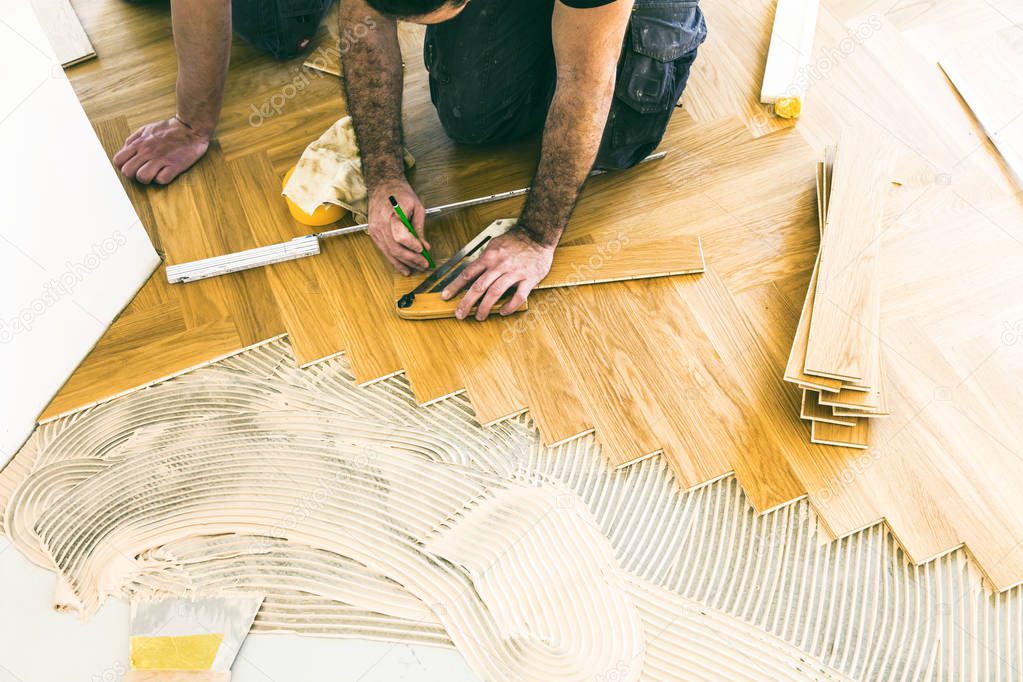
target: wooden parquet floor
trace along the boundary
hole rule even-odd
[[[755,101],[774,8],[769,0],[746,3],[704,0],[711,36],[694,70],[689,90],[665,140],[666,160],[589,182],[564,241],[626,247],[629,239],[693,234],[702,237],[707,267],[702,275],[538,292],[526,314],[480,324],[443,320],[409,322],[391,313],[391,275],[364,234],[328,240],[321,256],[188,285],[168,285],[160,269],[55,398],[45,416],[64,413],[285,333],[303,364],[343,351],[362,383],[403,371],[422,404],[465,390],[483,424],[528,410],[546,442],[555,443],[594,429],[608,458],[618,466],[661,452],[686,488],[734,471],[757,509],[766,510],[806,494],[836,537],[886,519],[912,558],[921,562],[965,542],[995,587],[1006,588],[1023,580],[1023,431],[1019,388],[1023,383],[1023,234],[1020,199],[966,111],[929,63],[903,41],[901,32],[961,18],[938,1],[912,15],[861,2],[824,3],[816,48],[829,67],[811,86],[807,113],[798,126],[773,118]],[[880,126],[900,140],[901,155],[883,239],[883,344],[893,417],[878,421],[867,452],[809,444],[807,426],[799,420],[799,392],[781,378],[818,246],[814,163],[847,122]],[[301,59],[278,65],[236,40],[224,113],[214,149],[191,171],[168,188],[126,187],[157,247],[174,263],[288,239],[310,231],[292,220],[279,196],[280,178],[306,145],[345,112],[336,78],[301,67]],[[173,111],[174,62],[167,7],[107,0],[84,0],[75,5],[100,57],[68,71],[105,148],[112,153],[131,129]],[[444,136],[429,101],[421,59],[413,43],[406,56],[405,141],[418,161],[410,177],[428,206],[527,185],[537,150],[532,143],[487,150],[457,148]],[[427,225],[431,240],[447,252],[496,218],[516,217],[522,202],[512,200],[438,218]],[[867,24],[872,30],[850,50],[838,49],[851,30]],[[263,104],[281,109],[264,117]]]

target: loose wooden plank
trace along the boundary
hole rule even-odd
[[[680,236],[667,239],[630,240],[626,243],[598,244],[581,244],[561,246],[556,250],[551,270],[534,290],[540,290],[629,280],[701,273],[705,267],[703,252],[699,237]],[[442,300],[439,293],[418,294],[412,306],[405,308],[395,306],[396,313],[404,319],[421,320],[453,317],[461,296],[446,301]],[[395,274],[393,295],[396,302],[422,282],[423,275],[405,276]]]
[[[64,68],[97,56],[93,46],[69,0],[29,0],[60,63]]]
[[[879,383],[875,391],[865,392],[843,390],[836,394],[831,394],[822,397],[821,403],[830,404],[835,417],[886,417],[891,415],[888,401],[887,378],[883,353],[880,359]]]
[[[786,366],[784,376],[785,381],[798,384],[801,388],[810,388],[816,390],[836,393],[842,389],[842,382],[836,379],[811,375],[803,371],[808,344],[810,324],[814,308],[820,261],[818,257],[813,269],[795,334]]]
[[[825,146],[824,156],[823,188],[822,193],[823,197],[823,216],[826,220],[830,203],[833,179],[834,163],[837,148],[834,144]]]
[[[788,382],[797,384],[801,389],[837,393],[842,387],[842,382],[836,379],[811,376],[804,371],[810,324],[813,311],[820,265],[820,254],[818,250],[806,293],[783,377]],[[817,209],[819,233],[822,238],[826,226],[827,208],[829,198],[830,176],[828,158],[828,150],[826,150],[825,160],[818,163],[817,184]],[[829,147],[833,156],[834,147]]]
[[[1023,120],[1019,117],[1023,108],[1023,90],[1019,87],[1023,79],[1023,43],[1017,26],[991,34],[977,44],[973,44],[939,60],[939,64],[972,111],[986,134],[1002,156],[1016,183],[1023,189]]]
[[[860,449],[868,449],[870,442],[870,421],[866,419],[861,419],[852,427],[817,421],[811,421],[811,442],[823,445],[832,445]]]
[[[822,403],[820,392],[812,390],[803,390],[801,399],[800,414],[800,418],[808,421],[816,421],[846,426],[856,426],[856,419],[843,418],[839,415],[835,414],[831,407]]]
[[[760,94],[760,103],[773,104],[780,98],[793,98],[803,102],[810,77],[809,69],[819,4],[819,0],[778,0]]]
[[[557,248],[550,272],[536,288],[541,290],[560,287],[700,273],[705,269],[704,255],[700,238],[696,236],[673,236],[666,239],[628,240],[620,243],[571,245]]]
[[[837,150],[820,258],[820,267],[810,324],[804,372],[811,375],[874,384],[877,379],[870,374],[878,348],[880,313],[879,248],[885,200],[897,153],[891,140],[881,132],[863,127],[851,127],[843,130]]]
[[[878,385],[869,391],[853,390],[845,387],[836,394],[828,394],[821,397],[821,404],[833,408],[870,411],[877,411],[887,415],[886,403],[883,399],[882,379],[878,381]],[[879,372],[879,380],[881,375]]]
[[[816,186],[815,184],[818,212],[817,210],[819,235],[823,236],[824,224],[824,181],[825,165],[823,161],[819,161],[817,167]]]

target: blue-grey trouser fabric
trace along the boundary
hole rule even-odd
[[[278,59],[291,59],[307,49],[316,33],[323,17],[334,0],[232,0],[232,21],[235,32],[247,42]]]
[[[446,133],[457,142],[478,145],[507,142],[541,131],[555,87],[556,74],[551,32],[551,18],[555,0],[472,0],[455,19],[428,27],[424,51],[432,99]],[[629,168],[650,153],[659,143],[685,87],[693,61],[708,31],[697,0],[636,0],[618,63],[616,88],[595,166],[604,169]],[[291,58],[305,50],[332,0],[232,0],[234,28],[246,41],[280,59]],[[586,98],[589,93],[575,93],[576,98]]]
[[[423,54],[430,77],[431,97],[446,133],[457,142],[476,145],[506,142],[541,131],[554,90],[556,73],[551,31],[552,0],[473,0],[453,20],[428,27]],[[619,60],[615,92],[595,167],[605,169],[629,168],[641,160],[658,145],[685,87],[692,63],[708,31],[697,0],[636,0]],[[581,91],[573,95],[583,101],[589,94]]]

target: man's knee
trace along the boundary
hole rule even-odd
[[[663,2],[651,4],[637,2],[632,21],[632,29],[627,36],[620,61],[615,93],[595,167],[606,170],[625,169],[639,163],[660,143],[686,85],[700,45],[706,37],[707,29],[701,10],[696,4]]]

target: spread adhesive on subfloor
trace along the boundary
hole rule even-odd
[[[339,357],[303,370],[296,367],[282,339],[41,426],[0,478],[3,530],[29,559],[58,573],[57,605],[89,615],[109,596],[141,598],[258,592],[266,595],[252,629],[256,632],[290,632],[455,646],[482,679],[773,679],[918,678],[946,663],[997,672],[994,656],[1018,656],[1021,613],[1017,591],[986,597],[957,553],[925,569],[907,567],[888,533],[879,528],[821,547],[805,501],[756,517],[731,477],[683,495],[659,457],[613,472],[590,436],[545,448],[525,416],[482,428],[462,395],[419,409],[401,376],[359,388]],[[1001,626],[962,635],[963,616],[939,609],[935,579],[955,605]]]

